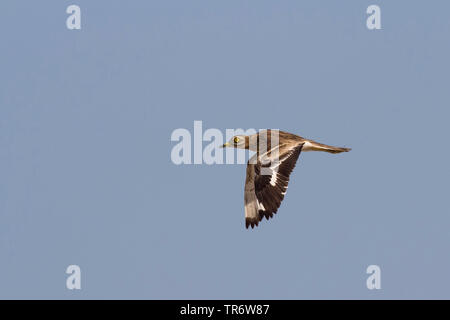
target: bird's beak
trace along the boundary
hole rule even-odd
[[[221,146],[220,147],[220,148],[224,148],[230,145],[229,144],[228,142],[226,143]]]

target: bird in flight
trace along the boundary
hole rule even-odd
[[[258,226],[259,222],[265,217],[268,221],[277,211],[286,193],[290,175],[294,168],[301,152],[312,151],[319,151],[331,153],[349,152],[350,148],[335,147],[323,144],[289,133],[277,130],[272,130],[268,129],[249,136],[241,135],[234,136],[226,143],[222,147],[227,147],[245,149],[256,152],[249,160],[247,164],[244,195],[245,217],[246,228]]]

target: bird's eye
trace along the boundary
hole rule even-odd
[[[234,143],[238,143],[239,142],[239,138],[237,137],[234,138]]]

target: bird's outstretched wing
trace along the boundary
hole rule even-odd
[[[289,177],[295,166],[302,149],[303,142],[286,150],[279,152],[279,161],[274,161],[268,156],[269,162],[261,161],[267,154],[257,157],[256,153],[250,160],[247,165],[244,197],[245,207],[246,229],[250,226],[253,228],[265,217],[269,219],[276,213],[281,203],[288,187]]]

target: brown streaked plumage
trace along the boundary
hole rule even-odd
[[[331,146],[323,144],[289,133],[277,130],[262,130],[256,134],[248,136],[236,136],[222,146],[251,150],[257,152],[247,163],[246,177],[244,195],[246,228],[258,226],[259,222],[265,217],[267,219],[272,218],[279,208],[288,187],[289,177],[295,166],[298,158],[301,152],[312,151],[320,151],[332,153],[349,152],[352,149]]]

